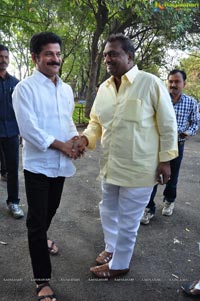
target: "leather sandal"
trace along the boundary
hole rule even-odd
[[[57,301],[57,299],[54,293],[53,293],[49,295],[45,295],[37,296],[37,298],[38,301],[48,298],[52,300],[54,299],[54,301]],[[37,295],[38,295],[41,290],[45,287],[49,287],[51,288],[48,282],[44,282],[46,283],[43,283],[39,285],[38,286],[36,289],[36,291]]]
[[[108,279],[117,277],[118,276],[125,274],[129,271],[129,268],[126,269],[116,270],[109,269],[109,267],[108,263],[101,265],[92,267],[91,266],[90,271],[99,278],[108,278]]]
[[[104,250],[104,251],[100,253],[96,259],[97,264],[102,265],[102,264],[109,263],[112,258],[113,254],[114,253],[108,252]]]
[[[49,254],[53,255],[57,255],[58,253],[58,248],[55,243],[55,242],[49,239],[47,239],[47,245],[49,240],[50,244],[50,247],[48,244],[48,248]],[[56,250],[55,248],[56,246]]]
[[[182,285],[181,287],[185,293],[191,296],[198,297],[200,296],[200,291],[199,289],[195,289],[195,286],[200,280],[195,280],[197,281],[189,282],[188,282]]]

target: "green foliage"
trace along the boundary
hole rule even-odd
[[[89,119],[85,117],[85,105],[81,104],[75,104],[75,107],[73,115],[73,119],[75,124],[77,125],[81,125],[88,124],[89,120]]]
[[[184,59],[180,61],[180,66],[177,66],[181,69],[185,70],[187,75],[187,84],[185,88],[185,93],[192,96],[199,101],[200,101],[200,52],[193,52],[195,53],[191,53],[189,57]]]
[[[105,41],[109,34],[119,32],[126,34],[132,39],[136,50],[136,63],[143,69],[158,74],[158,69],[164,62],[164,57],[165,49],[169,47],[180,48],[184,49],[193,47],[194,45],[199,46],[199,26],[200,14],[198,10],[175,9],[169,7],[162,10],[155,11],[155,1],[127,0],[2,0],[0,8],[0,40],[8,45],[11,51],[14,53],[17,67],[21,73],[21,77],[26,76],[31,73],[33,66],[28,55],[29,41],[31,36],[35,33],[41,31],[52,31],[60,35],[63,41],[63,63],[61,73],[63,80],[71,83],[75,92],[75,96],[81,95],[86,96],[90,106],[93,102],[92,95],[95,89],[96,83],[101,82],[105,77],[105,69],[102,63],[102,53]],[[169,3],[182,2],[168,0]],[[165,1],[157,1],[164,5]]]

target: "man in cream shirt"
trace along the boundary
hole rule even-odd
[[[111,77],[101,84],[92,108],[88,128],[84,131],[79,144],[80,148],[86,146],[90,149],[94,149],[97,140],[101,139],[102,150],[101,161],[102,191],[102,199],[99,205],[101,219],[105,243],[105,249],[96,259],[97,265],[89,270],[100,278],[111,278],[128,272],[142,215],[145,207],[148,202],[154,184],[158,182],[166,183],[170,177],[170,161],[178,155],[177,146],[177,127],[175,115],[167,89],[161,81],[153,75],[139,70],[133,63],[134,55],[134,49],[131,40],[120,34],[109,36],[104,51],[104,61]]]

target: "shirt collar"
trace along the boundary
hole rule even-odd
[[[136,64],[135,66],[134,66],[127,72],[122,76],[122,79],[125,78],[132,84],[136,77],[139,71],[138,67],[137,66]],[[106,84],[107,86],[111,84],[114,80],[114,76],[112,76],[107,80]]]
[[[126,77],[131,84],[132,84],[138,74],[139,70],[137,66],[138,65],[136,65],[132,67],[128,72],[123,75],[123,77]]]
[[[175,103],[174,104],[174,105],[178,103],[182,102],[185,95],[186,94],[182,93],[179,98],[177,102]],[[173,104],[173,98],[171,94],[170,95],[171,99],[171,100]]]
[[[0,76],[1,79],[4,80],[9,79],[11,76],[7,71],[4,78]]]
[[[33,73],[38,79],[39,81],[43,83],[45,82],[49,82],[53,83],[49,78],[39,71],[40,70],[35,69]],[[57,85],[60,85],[62,81],[61,80],[59,76],[57,75],[56,74],[57,81]]]

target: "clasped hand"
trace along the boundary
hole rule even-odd
[[[86,142],[84,138],[80,136],[76,136],[72,138],[71,139],[64,143],[64,146],[63,153],[70,158],[75,160],[83,156],[86,150]]]

